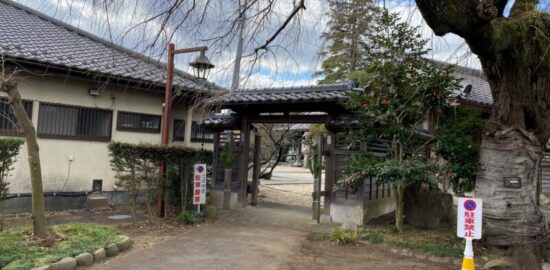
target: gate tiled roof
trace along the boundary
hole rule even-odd
[[[354,88],[352,83],[341,83],[339,84],[332,84],[307,86],[272,88],[265,88],[238,90],[227,94],[214,101],[216,103],[220,103],[224,105],[257,104],[297,103],[295,104],[306,102],[339,102],[337,101],[348,99],[351,93],[364,90],[358,88]]]

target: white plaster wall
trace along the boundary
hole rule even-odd
[[[102,90],[99,98],[88,95],[88,88],[98,88],[95,82],[80,81],[57,77],[40,78],[32,77],[23,80],[19,84],[19,90],[23,99],[34,101],[32,120],[36,128],[38,121],[39,102],[47,102],[113,110],[113,115],[111,140],[132,143],[160,143],[161,139],[160,133],[146,133],[122,131],[116,131],[117,110],[162,115],[163,96],[161,94],[122,88],[123,87],[108,87]],[[93,179],[103,179],[103,189],[107,191],[113,190],[113,185],[116,181],[114,173],[110,166],[107,142],[101,142],[39,138],[42,171],[45,191],[91,191]],[[30,192],[30,179],[28,167],[26,146],[22,145],[21,152],[8,180],[10,193]],[[185,119],[189,116],[186,108],[175,104],[172,118]],[[201,144],[186,142],[188,146],[200,148]],[[205,144],[204,149],[212,149],[212,144]],[[69,162],[69,156],[73,156],[74,160]]]

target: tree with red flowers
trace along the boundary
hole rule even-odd
[[[404,192],[406,187],[417,183],[432,184],[431,167],[422,159],[429,135],[436,129],[442,115],[449,105],[448,101],[452,91],[458,89],[460,83],[452,76],[453,68],[432,62],[424,58],[426,40],[421,39],[417,28],[413,28],[404,22],[399,22],[398,15],[385,13],[376,18],[367,43],[366,57],[369,63],[367,69],[353,73],[351,77],[366,89],[364,93],[353,96],[348,106],[359,113],[360,128],[351,132],[356,141],[371,143],[383,143],[388,151],[385,158],[374,158],[367,153],[354,157],[349,168],[351,176],[340,181],[339,186],[345,188],[355,188],[367,177],[374,176],[378,184],[386,183],[391,185],[396,199],[396,228],[401,232],[403,228]]]

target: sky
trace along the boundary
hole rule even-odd
[[[147,21],[162,10],[167,10],[169,1],[111,1],[113,6],[101,6],[104,1],[88,0],[15,0],[20,3],[108,40],[157,59],[165,59],[165,44],[170,40],[175,43],[177,48],[193,47],[206,45],[210,48],[207,55],[216,66],[208,79],[219,85],[230,88],[236,49],[237,32],[234,22],[239,14],[237,1],[217,0],[184,1],[177,14],[164,23],[161,15],[155,20]],[[244,57],[240,76],[241,80],[240,88],[246,88],[309,85],[317,83],[320,78],[313,75],[320,70],[319,52],[327,45],[320,37],[324,30],[328,20],[327,13],[328,5],[326,0],[306,0],[306,10],[301,12],[277,38],[267,52],[254,53],[255,49],[264,43],[282,23],[292,9],[293,0],[277,0],[268,16],[262,17],[262,6],[249,10],[247,24],[245,28]],[[419,28],[423,37],[430,40],[427,46],[430,51],[427,57],[437,60],[474,68],[480,68],[479,61],[460,37],[450,34],[437,38],[426,24],[412,0],[387,0],[386,5],[391,12],[398,12],[403,20]],[[188,64],[196,55],[189,54],[176,56],[176,68],[191,72]],[[542,1],[542,5],[548,6],[548,1]]]

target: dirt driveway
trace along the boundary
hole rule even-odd
[[[265,203],[258,207],[234,210],[222,213],[216,222],[204,225],[194,230],[180,233],[175,236],[147,247],[139,247],[91,268],[95,270],[106,269],[235,269],[243,270],[248,269],[382,269],[386,270],[397,269],[452,269],[457,267],[444,263],[434,262],[400,254],[395,250],[382,245],[337,246],[327,242],[307,240],[312,231],[329,231],[332,224],[310,225],[310,213],[309,208]]]

